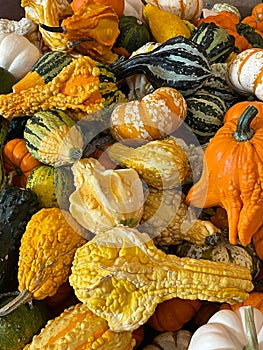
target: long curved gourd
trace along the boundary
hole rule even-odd
[[[234,303],[247,298],[249,293],[253,288],[250,272],[247,268],[225,263],[185,258],[180,258],[174,255],[167,255],[156,247],[148,235],[144,233],[140,233],[135,229],[117,225],[114,229],[99,234],[76,251],[69,280],[79,300],[87,304],[94,313],[108,321],[110,329],[114,331],[133,330],[145,323],[154,312],[156,306],[161,302],[176,297],[188,299],[200,299],[213,301]]]

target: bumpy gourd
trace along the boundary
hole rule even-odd
[[[18,296],[0,309],[0,317],[9,313],[20,305],[31,301],[32,299],[41,300],[56,293],[60,285],[67,281],[70,271],[72,262],[76,249],[87,241],[81,236],[83,232],[70,215],[62,211],[58,208],[43,208],[34,214],[29,221],[21,240],[18,267],[18,288],[20,292]]]
[[[61,348],[75,350],[80,349],[84,349],[104,350],[102,349],[113,350],[117,349],[122,350],[132,350],[135,345],[135,339],[132,338],[132,333],[128,331],[126,332],[112,332],[109,328],[106,320],[96,315],[90,311],[87,305],[79,303],[67,309],[57,317],[48,321],[48,322],[38,335],[34,336],[31,343],[26,346],[25,350],[42,350],[63,349]]]
[[[198,299],[234,303],[239,300],[245,300],[252,289],[251,276],[248,269],[230,264],[185,258],[179,258],[173,255],[167,255],[156,247],[153,242],[147,234],[141,233],[134,229],[119,225],[112,229],[99,234],[76,251],[69,280],[79,300],[86,304],[97,315],[107,320],[111,330],[116,331],[133,330],[144,324],[153,313],[156,307],[161,302],[176,297],[188,299]]]

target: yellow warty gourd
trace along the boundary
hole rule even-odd
[[[164,11],[160,9],[156,6],[152,4],[147,4],[143,10],[143,15],[150,28],[152,34],[156,42],[162,43],[173,37],[178,36],[182,36],[190,39],[191,34],[190,30],[186,24],[181,18],[176,15],[169,12]]]

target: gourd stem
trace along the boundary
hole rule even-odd
[[[0,317],[6,316],[6,315],[10,313],[16,309],[21,305],[25,304],[32,301],[32,296],[30,292],[28,290],[24,289],[12,300],[7,304],[0,308]],[[1,296],[6,296],[4,295],[3,295]]]
[[[235,137],[236,141],[243,142],[250,140],[253,136],[254,135],[254,131],[250,126],[251,123],[254,118],[258,113],[258,109],[255,107],[251,105],[246,108],[243,112],[239,118],[237,123],[237,127],[233,135]]]
[[[249,306],[245,307],[245,320],[246,334],[248,342],[243,348],[243,350],[259,350],[258,338],[257,335],[254,319],[254,312],[253,307]]]
[[[65,33],[65,28],[61,26],[56,27],[54,26],[49,26],[42,23],[38,24],[40,25],[40,27],[47,31],[52,32],[61,33]]]
[[[143,3],[144,7],[145,6],[147,5],[147,1],[143,0],[140,1]]]

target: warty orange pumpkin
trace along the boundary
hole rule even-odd
[[[262,151],[263,131],[263,118],[254,118],[259,111],[253,106],[248,106],[238,119],[234,119],[225,123],[210,141],[204,153],[204,169],[198,182],[194,184],[188,193],[186,200],[188,205],[208,207],[217,206],[221,206],[226,209],[229,223],[229,241],[233,244],[237,243],[238,237],[241,244],[246,245],[250,243],[253,236],[263,226],[263,193],[262,189],[263,183],[263,160],[261,155]]]

